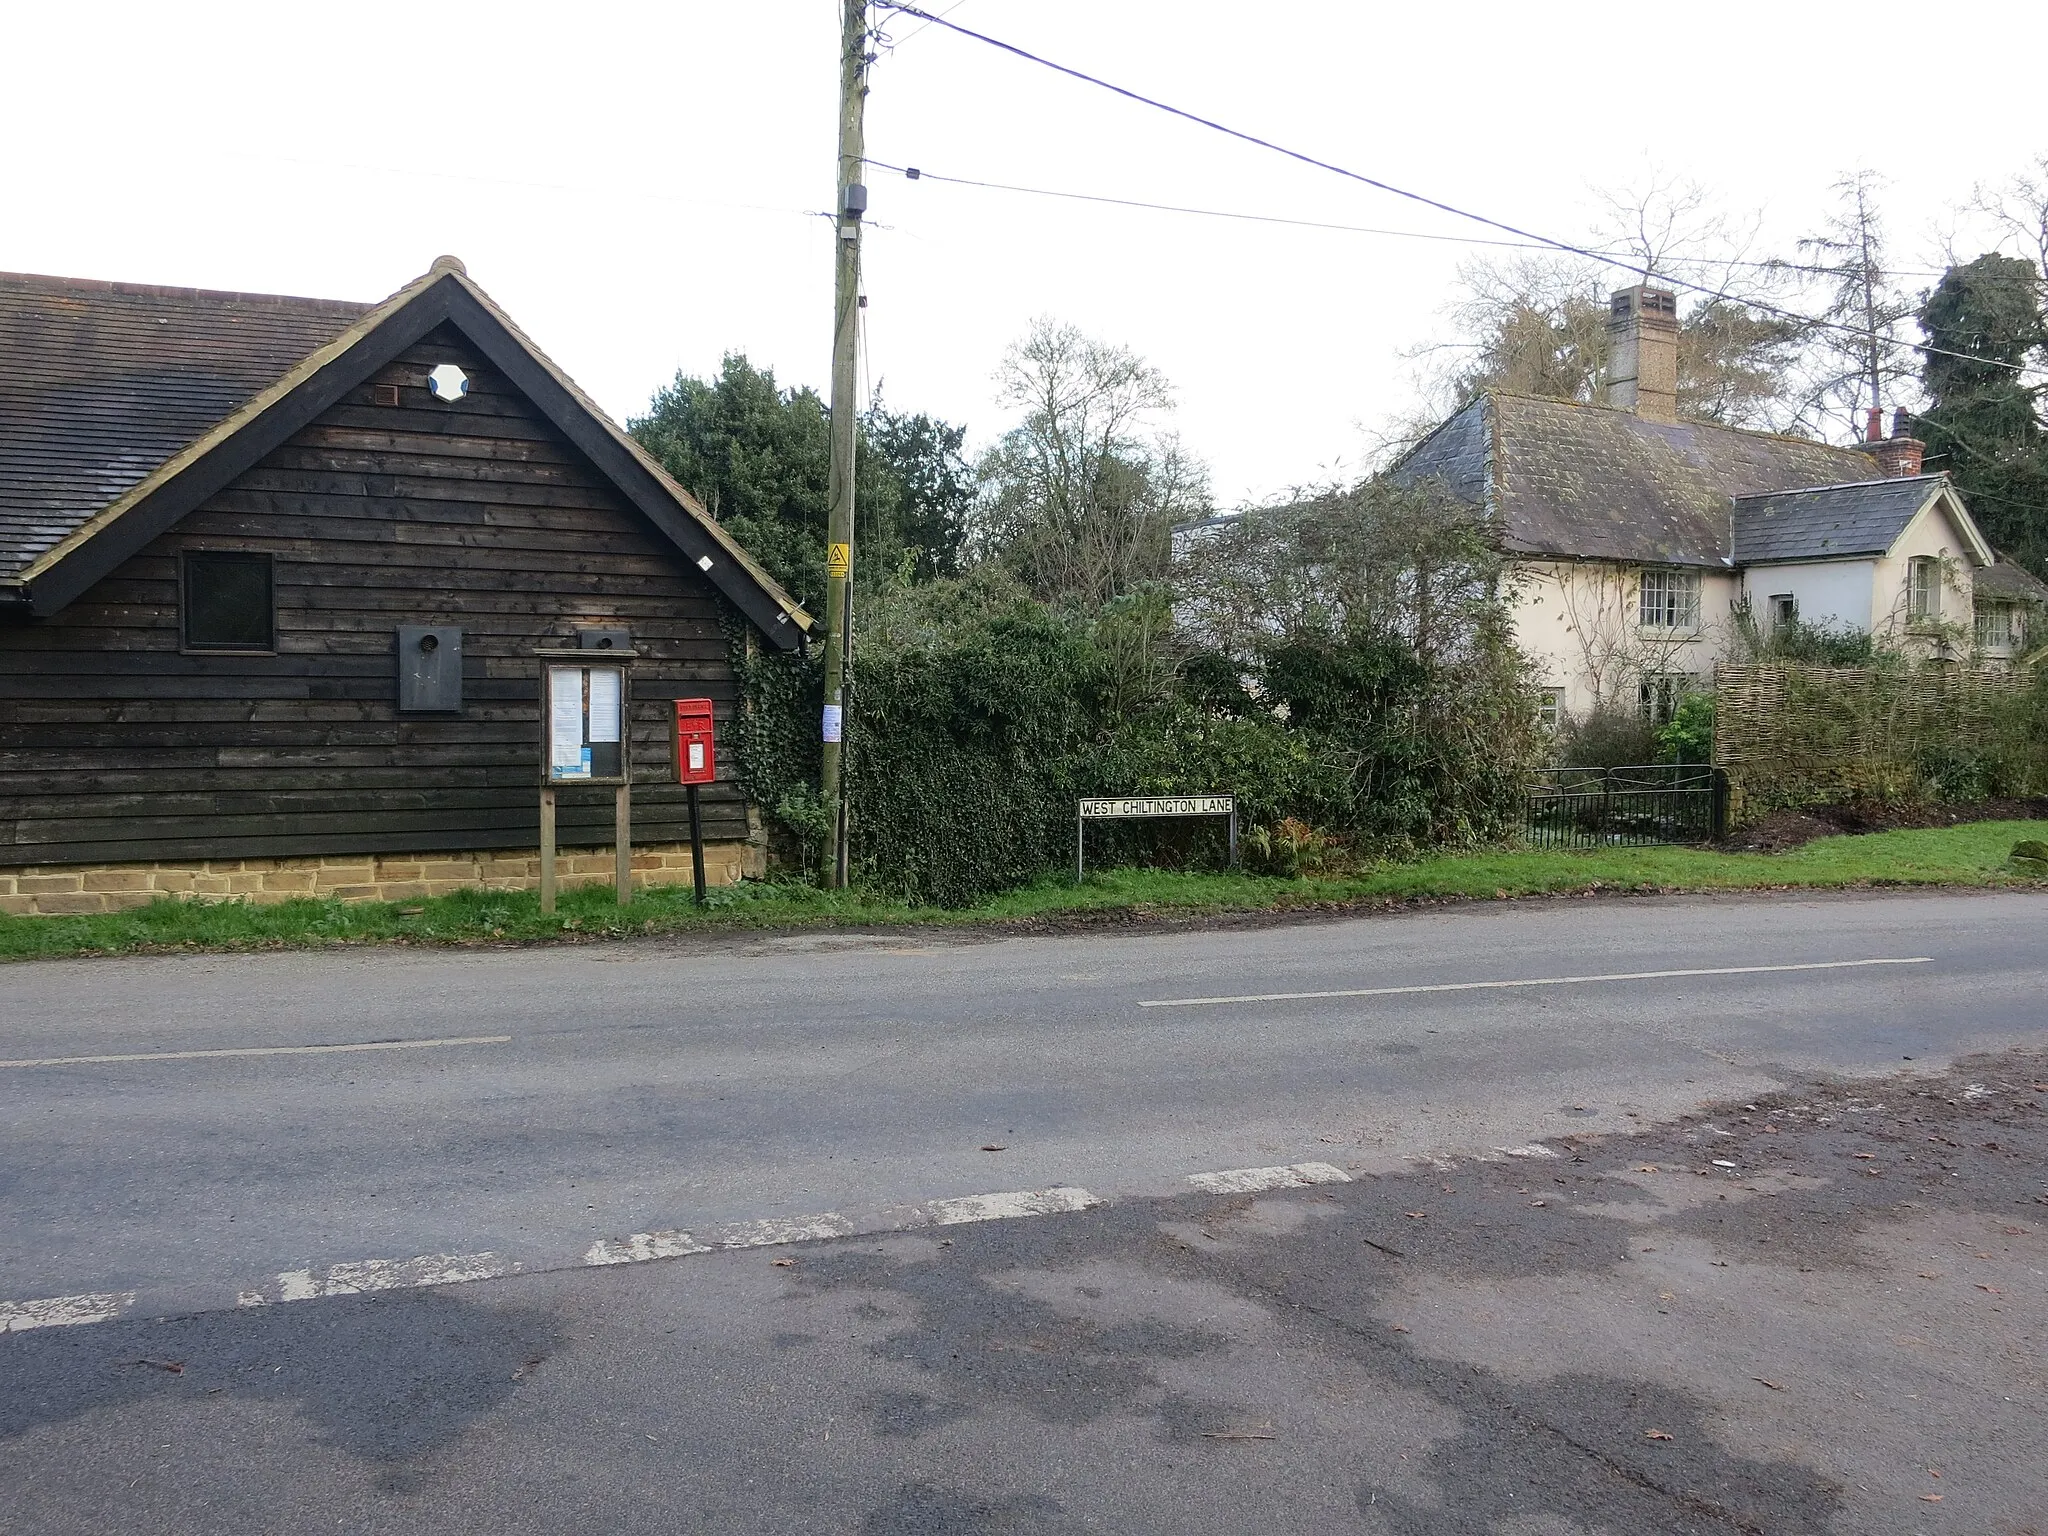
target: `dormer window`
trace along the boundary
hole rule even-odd
[[[1673,631],[1695,631],[1699,628],[1701,583],[1698,571],[1671,569],[1644,569],[1640,581],[1640,626],[1646,630]]]

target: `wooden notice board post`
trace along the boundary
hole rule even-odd
[[[631,900],[631,836],[630,671],[632,650],[541,649],[536,652],[540,667],[540,902],[543,913],[553,913],[556,904],[557,792],[563,785],[611,786],[614,790],[616,894],[621,907]]]

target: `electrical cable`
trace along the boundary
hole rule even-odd
[[[1406,200],[1563,253],[1575,255],[1712,298],[1725,298],[1726,294],[1707,286],[1657,272],[1643,265],[1532,231],[1401,187],[1233,127],[1049,59],[1021,47],[896,0],[876,0],[886,9],[914,17],[1034,64],[1223,135]],[[1805,325],[1868,339],[1869,331],[1819,319],[1754,299],[1741,301],[1748,307]],[[1920,345],[1917,351],[2025,373],[2029,367]]]
[[[1528,250],[1550,250],[1554,248],[1538,241],[1515,241],[1357,225],[1151,201],[950,176],[917,167],[907,167],[865,156],[862,163],[915,180],[926,180],[952,185],[1146,210],[1328,231],[1478,246]],[[1712,257],[1690,257],[1683,260],[1690,265],[1751,268],[1763,270],[1806,270],[1784,262]],[[1943,275],[1918,269],[1885,270],[1887,277]],[[1595,250],[1603,258],[1621,253]]]

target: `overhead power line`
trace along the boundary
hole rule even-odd
[[[959,177],[869,158],[864,163],[911,179],[988,190],[1160,212],[1325,231],[1505,249],[1550,251],[1555,248],[1536,240],[1512,240],[1357,225],[1235,210],[1219,209]],[[1752,268],[1762,270],[1789,270],[1785,262],[1713,257],[1688,257],[1683,260],[1688,265]],[[1885,271],[1884,276],[1940,276],[1937,272],[1901,269]],[[1595,249],[1603,262],[1620,253]]]
[[[915,17],[1023,60],[1212,131],[1417,204],[1562,253],[1571,254],[1714,299],[1728,299],[1724,291],[1660,272],[1635,261],[1551,237],[1390,183],[1165,102],[1040,55],[1021,47],[897,0],[877,0],[888,10]],[[1815,328],[1866,338],[1869,331],[1817,318],[1754,299],[1740,299],[1746,307]],[[2027,366],[1919,344],[1916,351],[2024,373]]]

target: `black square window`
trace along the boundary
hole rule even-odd
[[[274,610],[272,558],[267,554],[206,552],[186,552],[183,561],[182,621],[184,646],[198,650],[269,651],[274,650]]]

